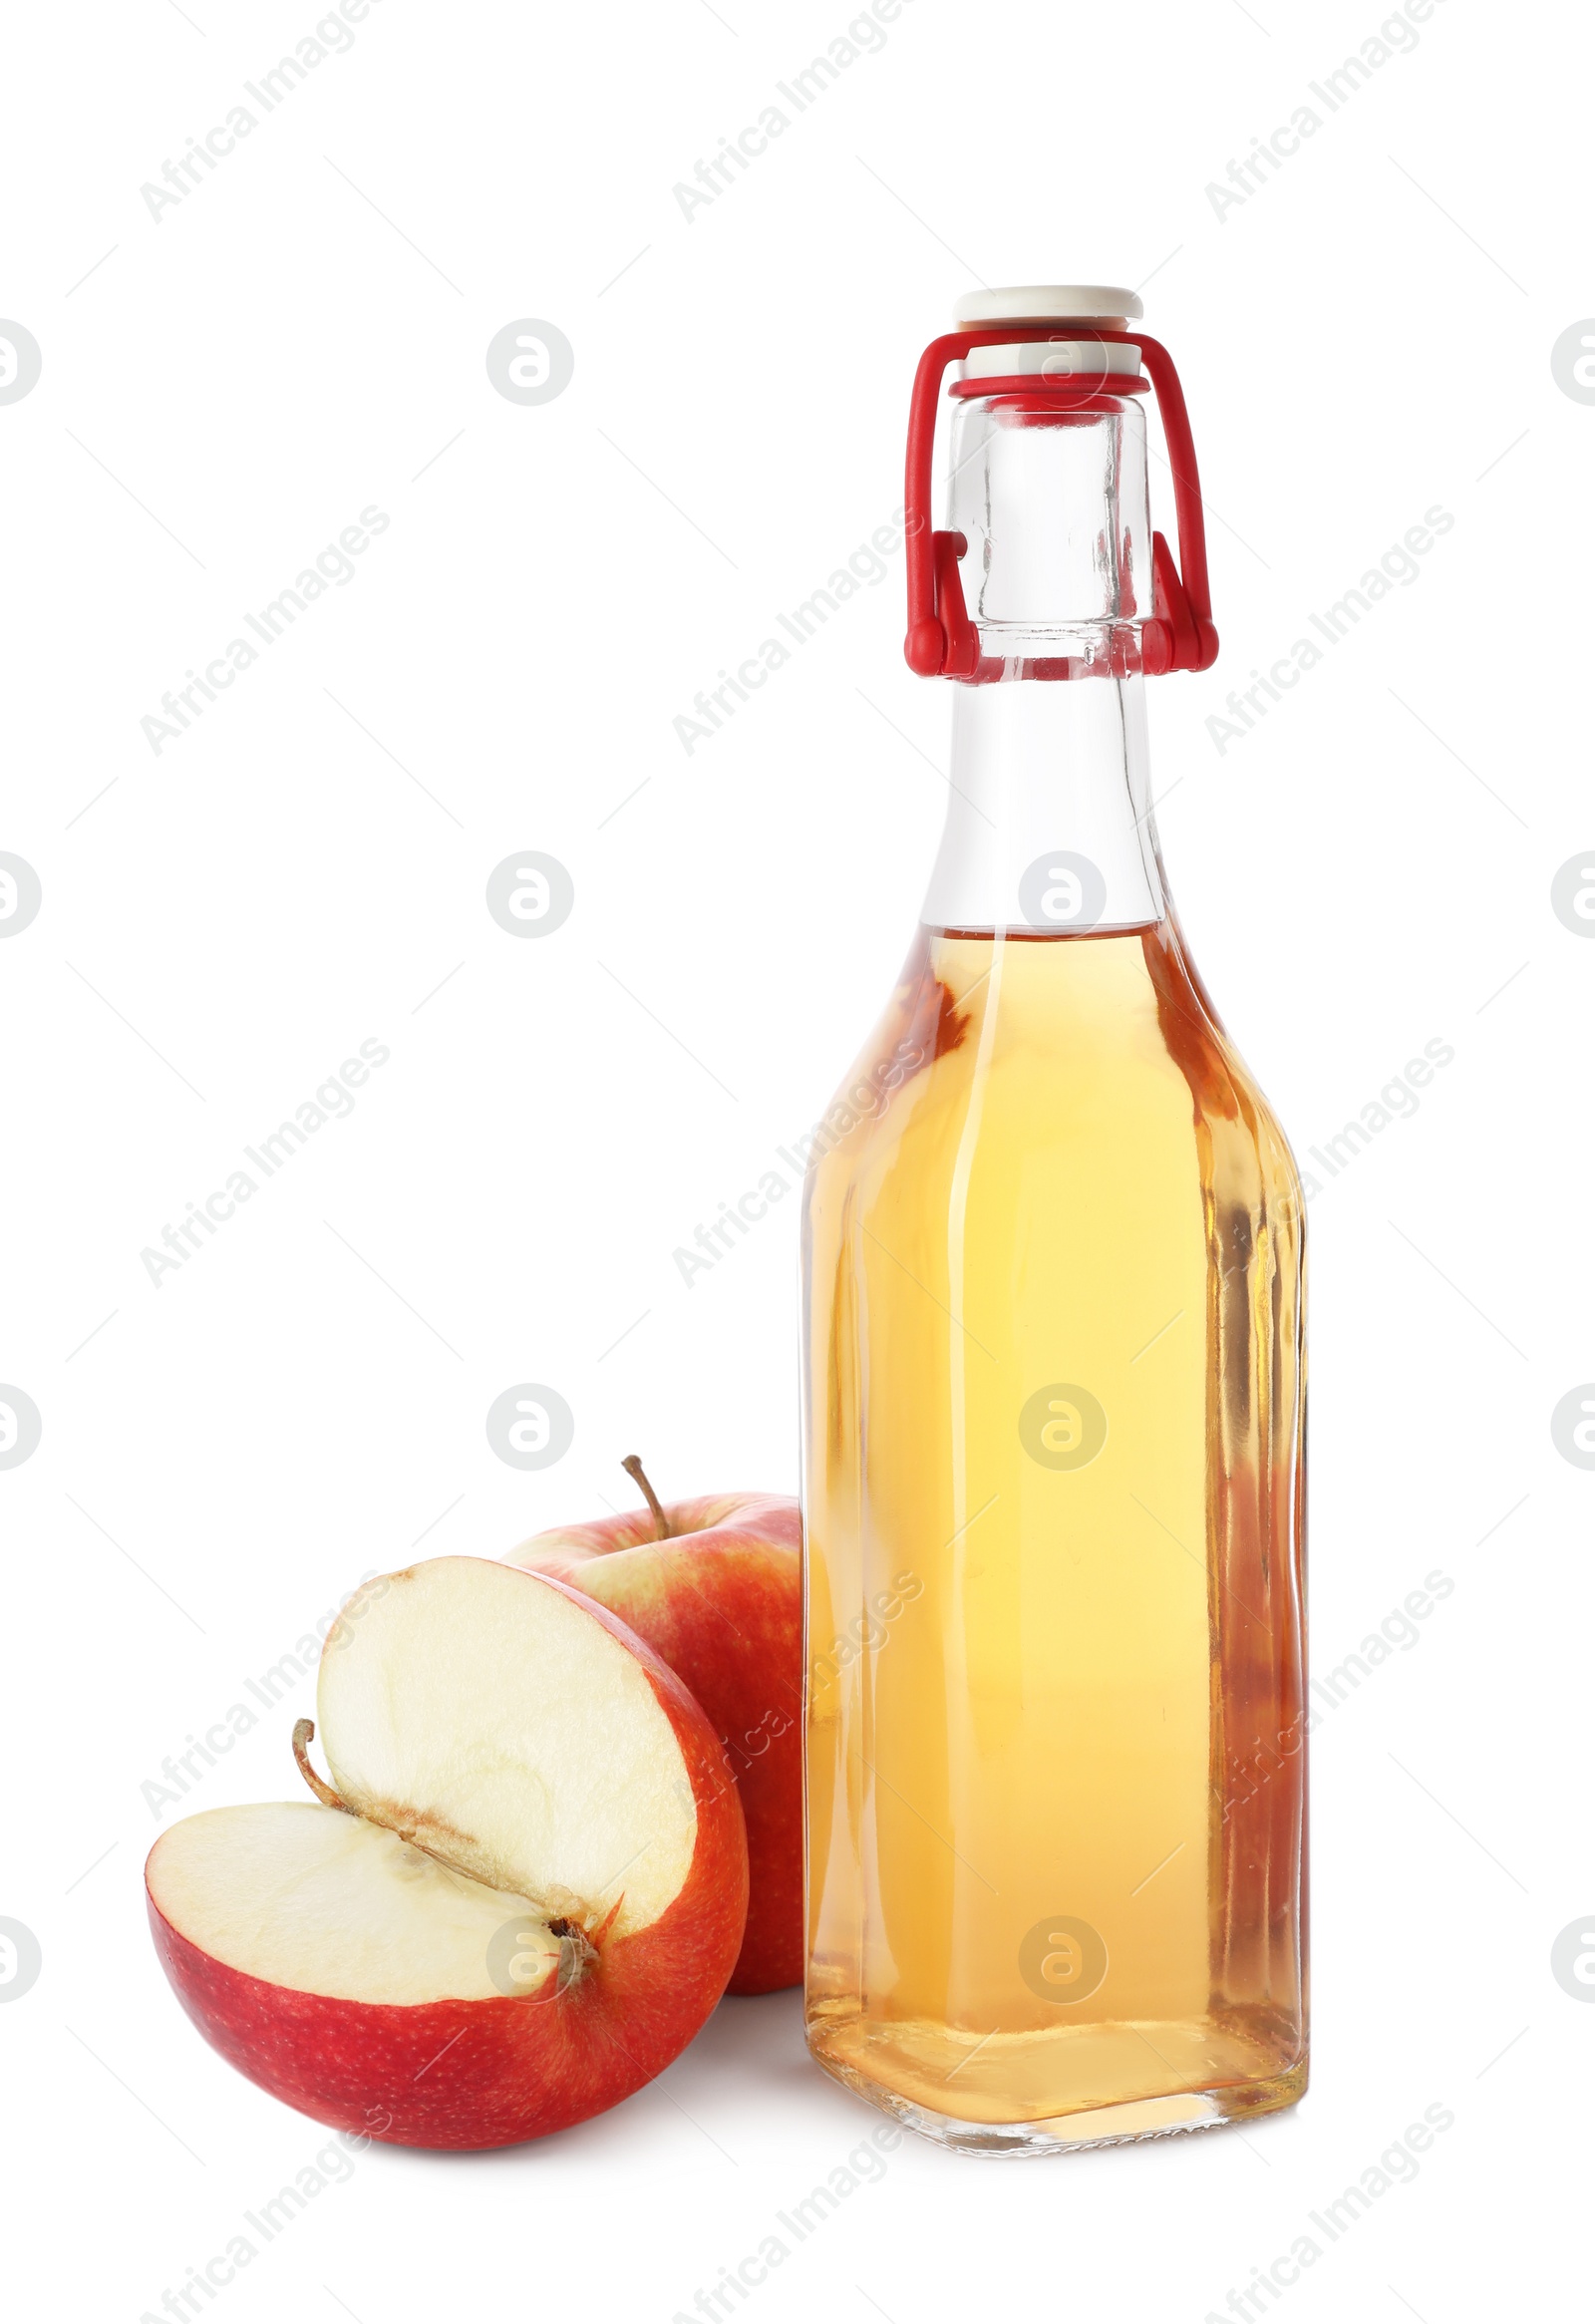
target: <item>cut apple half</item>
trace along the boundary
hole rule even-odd
[[[715,1734],[684,1684],[617,1618],[558,1581],[483,1560],[448,1557],[375,1580],[351,1599],[325,1643],[317,1704],[330,1781],[315,1775],[301,1721],[293,1747],[317,1801],[212,1810],[173,1826],[152,1849],[146,1877],[157,1948],[183,2007],[222,2056],[286,2102],[331,2125],[410,2145],[465,2148],[512,2144],[587,2118],[651,2080],[697,2032],[724,1989],[742,1943],[748,1867],[740,1807]]]

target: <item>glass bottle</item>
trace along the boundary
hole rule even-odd
[[[1021,2155],[1197,2127],[1289,2105],[1305,2088],[1303,1569],[1303,1202],[1288,1145],[1206,996],[1173,913],[1153,826],[1143,691],[1146,674],[1212,660],[1198,493],[1177,381],[1161,348],[1125,328],[1142,310],[1132,293],[1092,289],[983,293],[922,365],[910,449],[911,662],[956,684],[947,828],[903,977],[829,1117],[851,1125],[810,1162],[804,1222],[808,2044],[825,2070],[914,2128],[962,2151]],[[1149,522],[1142,359],[1156,380],[1179,495],[1185,582]],[[936,389],[950,350],[965,366],[952,392],[952,537],[924,528]],[[965,616],[958,559],[977,587]]]

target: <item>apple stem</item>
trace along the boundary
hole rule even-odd
[[[349,1814],[355,1813],[309,1763],[307,1747],[316,1734],[314,1724],[309,1718],[300,1718],[295,1725],[292,1739],[293,1755],[300,1772],[317,1800],[324,1806]]]
[[[663,1506],[643,1469],[639,1456],[634,1454],[624,1458],[621,1465],[639,1487],[654,1517],[657,1529],[655,1538],[661,1540],[671,1538],[671,1528]]]

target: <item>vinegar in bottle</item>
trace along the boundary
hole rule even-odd
[[[955,686],[947,830],[901,981],[847,1080],[807,1175],[804,1230],[808,2043],[822,2067],[917,2130],[967,2151],[1021,2155],[1201,2126],[1288,2105],[1306,2086],[1303,1666],[1303,1204],[1289,1148],[1192,967],[1169,897],[1153,826],[1145,727],[1143,626],[1153,602],[1142,408],[1131,391],[1130,293],[1024,291],[976,302],[994,343],[972,348],[956,398],[954,520],[975,574],[973,666]],[[1002,344],[1004,322],[1053,334]]]

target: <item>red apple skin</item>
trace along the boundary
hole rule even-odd
[[[587,2120],[630,2096],[668,2066],[697,2034],[720,1998],[739,1950],[746,1917],[749,1872],[742,1813],[719,1740],[681,1680],[605,1609],[566,1589],[630,1647],[644,1666],[676,1733],[691,1779],[698,1818],[695,1857],[682,1889],[657,1922],[624,1938],[602,1940],[599,1959],[579,1980],[550,1998],[447,2000],[416,2006],[369,2004],[286,1989],[227,1966],[183,1938],[146,1891],[156,1948],[179,2002],[206,2041],[243,2074],[288,2105],[324,2124],[397,2145],[449,2150],[479,2150],[523,2143]]]
[[[509,1553],[509,1562],[566,1582],[615,1613],[692,1689],[728,1750],[749,1837],[749,1920],[728,1992],[765,1995],[784,1985],[802,1985],[802,1516],[792,1498],[758,1493],[721,1493],[664,1504],[671,1538],[656,1541],[656,1522],[646,1508],[535,1534]]]
[[[654,1517],[647,1509],[540,1533],[511,1551],[510,1562],[563,1579],[620,1616],[685,1681],[725,1743],[742,1798],[749,1849],[750,1895],[746,1935],[728,1991],[758,1993],[802,1983],[804,1968],[801,1778],[802,1644],[800,1513],[796,1499],[749,1493],[707,1495],[665,1504],[671,1537],[658,1542]]]

